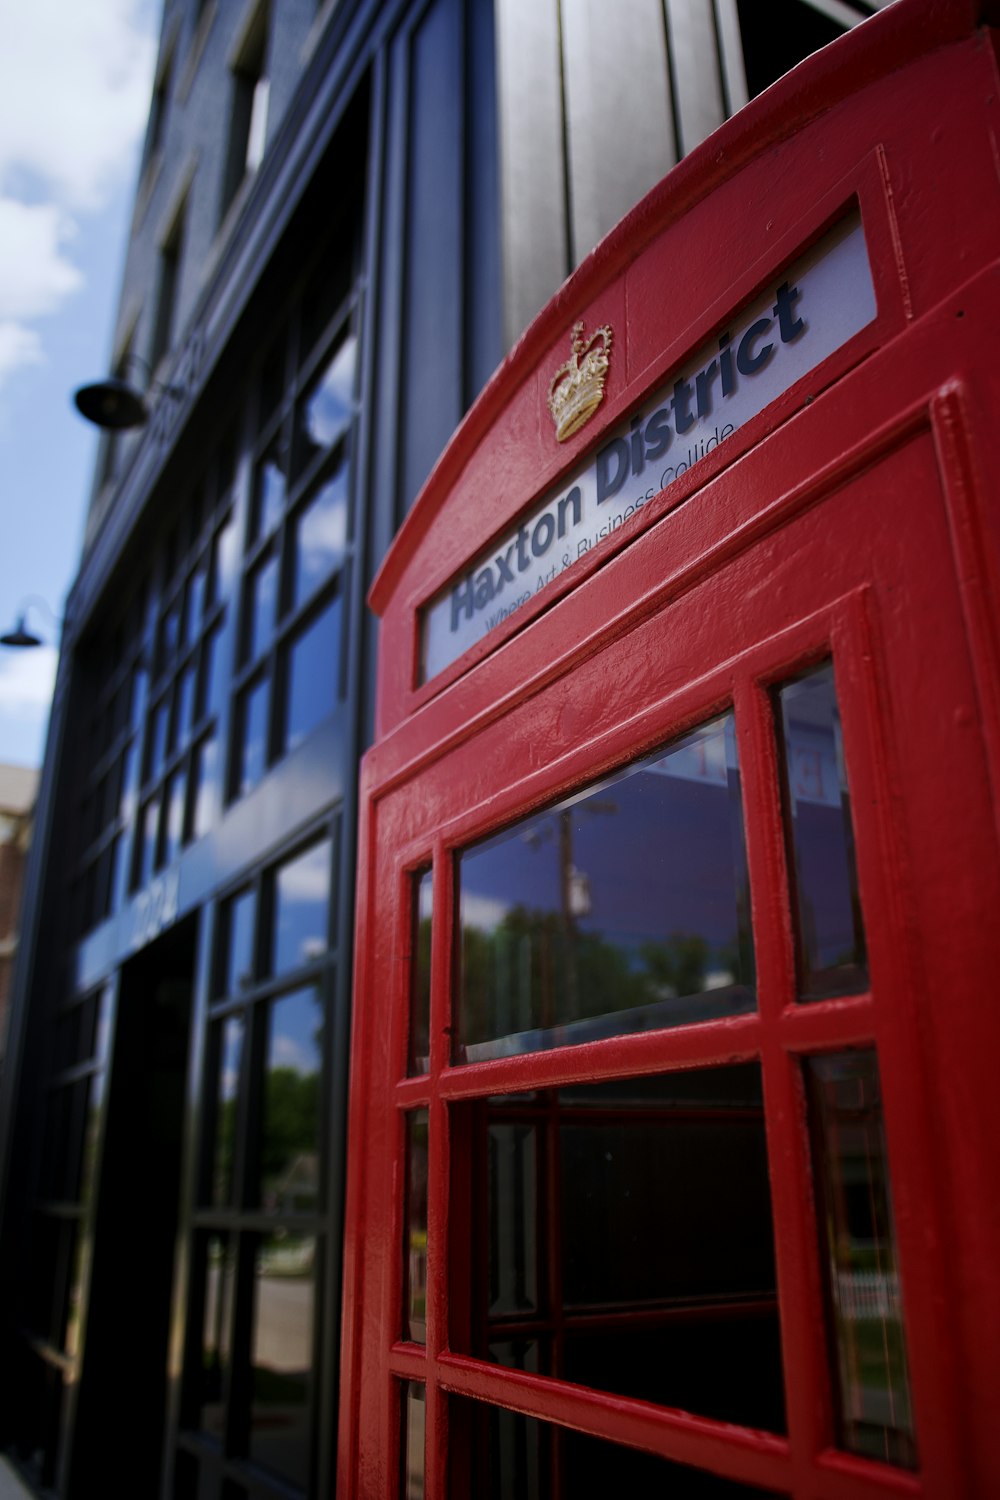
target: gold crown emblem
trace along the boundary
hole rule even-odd
[[[547,402],[555,424],[557,440],[562,443],[588,421],[602,401],[613,338],[611,327],[603,324],[586,340],[583,322],[577,322],[572,331],[572,356],[554,375],[549,387]]]

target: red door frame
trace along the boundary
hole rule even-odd
[[[981,1496],[1000,1489],[997,1450],[1000,1225],[994,1167],[1000,1100],[993,1078],[1000,1024],[988,994],[990,914],[999,896],[1000,646],[997,617],[999,460],[987,443],[1000,406],[996,357],[999,202],[988,131],[998,92],[994,50],[971,5],[904,0],[770,91],[673,172],[558,295],[492,382],[440,461],[372,591],[383,622],[377,740],[362,775],[339,1493],[365,1499],[399,1494],[399,1381],[427,1381],[426,1494],[442,1500],[461,1431],[449,1431],[449,1392],[494,1402],[797,1496]],[[464,1141],[449,1125],[462,1101],[496,1093],[743,1058],[763,1063],[788,1419],[788,1437],[740,1429],[483,1363],[460,1349],[465,1285],[460,1228],[449,1212],[450,1183],[462,1180]],[[760,1004],[754,1015],[463,1067],[450,1067],[454,851],[732,706],[737,717]],[[425,685],[417,674],[419,609],[850,203],[859,203],[878,302],[878,317],[487,638]],[[836,1451],[800,1057],[874,1042],[881,1066],[921,1469],[914,1475]],[[829,651],[835,657],[872,977],[867,995],[798,1006],[771,688]],[[613,325],[622,352],[598,418],[560,450],[541,403],[576,318]],[[418,1106],[430,1112],[427,1349],[402,1341],[405,1114]],[[407,1078],[413,873],[434,866],[430,1074]]]

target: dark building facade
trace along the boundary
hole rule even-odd
[[[240,1499],[333,1493],[336,1449],[358,760],[373,734],[377,629],[364,600],[380,561],[447,441],[505,352],[574,266],[670,167],[783,72],[881,7],[842,0],[787,0],[764,9],[738,0],[325,0],[168,0],[110,365],[123,378],[150,371],[146,425],[103,438],[79,573],[68,601],[61,664],[38,809],[3,1088],[0,1439],[41,1492]]]

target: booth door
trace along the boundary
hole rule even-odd
[[[364,843],[348,1295],[356,1304],[343,1451],[353,1494],[445,1500],[577,1500],[618,1495],[839,1497],[984,1494],[974,1428],[996,1385],[988,1332],[997,1310],[982,1273],[992,1190],[985,1142],[997,1137],[989,911],[997,896],[996,851],[968,573],[959,584],[965,502],[952,483],[932,424],[916,426],[821,484],[793,486],[751,525],[732,527],[735,504],[774,476],[760,453],[661,523],[514,644],[535,684],[510,708],[441,731],[414,771],[374,790]]]

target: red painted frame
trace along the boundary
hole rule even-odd
[[[533,325],[454,438],[390,555],[371,597],[384,617],[377,742],[363,766],[338,1494],[372,1500],[399,1494],[399,1381],[427,1381],[427,1495],[442,1500],[461,1434],[449,1431],[449,1395],[486,1400],[799,1497],[925,1496],[940,1500],[1000,1493],[994,1414],[1000,1407],[1000,1216],[994,1166],[1000,1108],[994,1077],[1000,1021],[989,995],[991,917],[1000,896],[1000,640],[998,614],[1000,456],[986,443],[1000,413],[997,361],[1000,203],[991,139],[998,98],[995,50],[972,5],[903,0],[779,84],[692,155],[616,230]],[[452,1348],[468,1293],[462,1221],[448,1210],[467,1144],[449,1128],[453,1108],[479,1095],[753,1058],[763,1066],[787,1403],[788,1435],[755,1432],[491,1365]],[[732,706],[736,710],[760,1004],[753,1015],[460,1067],[450,1066],[454,851]],[[878,296],[878,319],[753,420],[508,624],[423,687],[415,678],[418,609],[436,591],[852,200],[859,202]],[[913,1475],[836,1450],[800,1057],[874,1043],[882,1077],[920,1466]],[[867,994],[799,1006],[771,688],[832,652],[851,789],[871,979]],[[598,418],[562,450],[552,436],[542,392],[576,318],[623,329],[624,359]],[[405,1111],[430,1110],[427,1349],[402,1342]],[[431,1072],[406,1078],[413,875],[433,863]],[[682,266],[680,306],[695,310],[684,328],[628,311],[650,305],[643,279]]]

